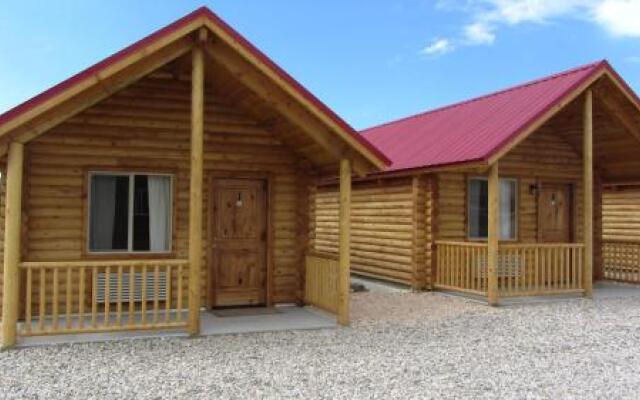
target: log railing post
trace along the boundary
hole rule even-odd
[[[2,318],[2,348],[9,348],[15,345],[16,341],[17,321],[19,305],[19,266],[21,254],[21,234],[22,192],[24,149],[24,144],[14,142],[9,145],[7,168],[5,218],[3,289]]]
[[[588,90],[585,95],[584,108],[583,135],[583,195],[584,199],[583,214],[583,225],[584,245],[585,259],[584,266],[583,283],[585,296],[592,297],[593,267],[593,130],[592,91]]]
[[[488,283],[487,292],[487,298],[489,305],[498,305],[498,257],[499,235],[500,203],[499,170],[498,161],[489,167],[488,186],[488,227],[487,250]]]
[[[339,210],[339,258],[338,281],[338,311],[337,315],[338,323],[342,325],[349,325],[350,280],[350,238],[351,216],[351,165],[350,160],[345,158],[340,161],[340,177]]]
[[[188,331],[190,335],[197,335],[200,330],[200,296],[202,261],[202,246],[203,190],[203,157],[204,135],[204,59],[202,46],[206,38],[206,29],[200,33],[199,40],[192,52],[192,72],[191,81],[192,85],[191,100],[191,131],[190,184],[189,229],[189,258],[188,307],[189,311],[188,320]]]

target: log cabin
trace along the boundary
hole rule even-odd
[[[604,183],[638,181],[640,172],[640,104],[638,97],[606,61],[600,61],[490,94],[367,129],[361,133],[393,162],[385,170],[354,181],[352,196],[352,235],[351,256],[353,273],[399,283],[418,289],[450,290],[484,297],[493,305],[502,297],[568,293],[591,295],[593,278],[603,278],[602,245],[602,189]],[[312,192],[314,230],[310,246],[318,251],[336,253],[338,233],[338,201],[335,181],[325,180]]]
[[[279,303],[313,304],[336,314],[339,324],[349,323],[349,225],[351,176],[381,171],[389,160],[340,118],[209,9],[201,8],[0,116],[0,148],[2,156],[2,331],[3,347],[12,347],[22,336],[174,328],[198,335],[201,309],[245,305],[268,306]],[[329,256],[309,253],[309,194],[314,183],[323,175],[340,175],[338,252]]]

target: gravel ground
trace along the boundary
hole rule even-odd
[[[589,301],[580,299],[522,306],[491,308],[469,300],[432,293],[388,293],[368,292],[354,295],[352,328],[219,336],[191,339],[169,338],[29,348],[0,353],[0,395],[4,398],[112,398],[116,399],[197,398],[501,398],[637,398],[640,393],[640,296]]]

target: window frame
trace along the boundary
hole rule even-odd
[[[175,208],[175,174],[168,172],[162,172],[138,170],[107,170],[89,169],[86,173],[86,200],[85,221],[83,227],[85,234],[85,244],[84,248],[86,256],[137,256],[160,255],[169,255],[173,254]],[[127,250],[99,251],[91,250],[90,236],[91,222],[91,181],[92,177],[97,175],[116,176],[127,176],[129,180],[127,231]],[[170,207],[169,228],[170,236],[168,249],[163,251],[141,250],[133,250],[133,235],[135,176],[164,176],[170,179],[169,201]]]
[[[466,236],[468,241],[484,242],[488,241],[488,237],[472,237],[470,230],[470,222],[471,206],[469,188],[470,182],[473,180],[480,180],[488,182],[488,176],[476,175],[478,176],[468,176],[466,180],[465,192],[466,202],[465,206],[466,210]],[[520,211],[519,207],[520,197],[520,182],[518,178],[514,177],[510,177],[499,177],[499,183],[503,181],[513,182],[515,185],[515,203],[514,236],[511,238],[499,238],[499,242],[515,242],[519,241],[519,221]]]

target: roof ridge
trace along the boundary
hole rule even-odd
[[[360,133],[365,135],[369,133],[368,131],[416,118],[464,105],[489,98],[534,85],[592,68],[596,68],[607,64],[606,58],[598,61],[586,64],[539,78],[528,81],[501,89],[497,91],[453,103],[417,113],[376,125],[360,130]]]

